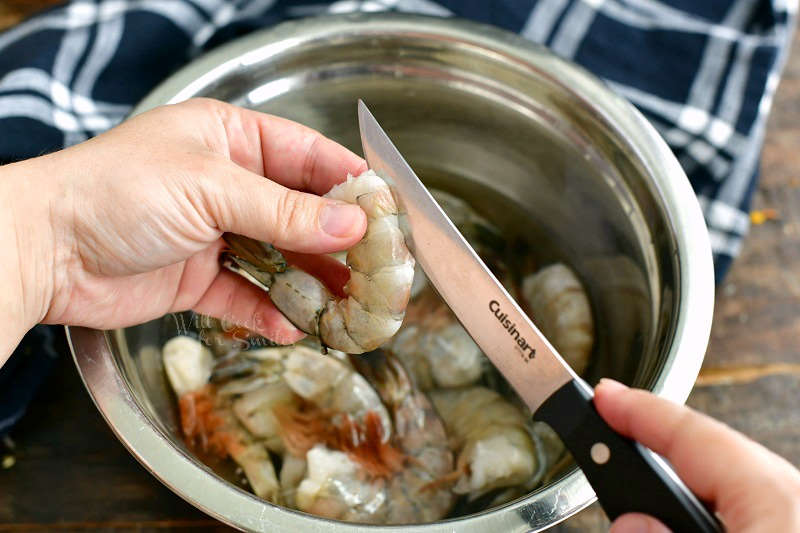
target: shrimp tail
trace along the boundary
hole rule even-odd
[[[222,254],[220,259],[223,267],[239,275],[268,292],[275,282],[275,275],[285,272],[289,267],[286,260],[281,253],[270,244],[232,233],[225,233],[222,238],[230,248]]]
[[[397,358],[379,349],[354,357],[350,357],[350,361],[360,374],[364,376],[376,389],[386,405],[400,405],[412,392],[414,388],[408,373]]]
[[[230,249],[230,257],[241,259],[252,267],[262,271],[272,273],[272,274],[285,271],[288,267],[286,260],[280,252],[270,244],[232,233],[223,233],[223,239]]]
[[[247,261],[236,256],[229,252],[224,252],[220,259],[222,267],[243,277],[263,290],[268,291],[274,282],[274,273],[260,269]]]

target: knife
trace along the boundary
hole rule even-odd
[[[592,486],[608,517],[613,520],[623,513],[638,512],[656,517],[675,532],[718,532],[723,530],[720,523],[675,474],[665,460],[640,444],[618,434],[600,417],[593,404],[593,391],[567,364],[500,284],[438,205],[396,148],[363,102],[359,99],[358,114],[362,145],[367,164],[393,188],[401,209],[400,221],[408,247],[434,286],[478,345],[533,412],[534,420],[546,422],[557,432]]]

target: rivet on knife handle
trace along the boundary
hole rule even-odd
[[[562,386],[543,403],[534,415],[534,419],[548,423],[560,436],[591,484],[605,512],[612,521],[620,515],[631,512],[648,514],[660,520],[674,532],[693,532],[712,533],[724,531],[721,524],[681,481],[664,460],[640,444],[617,434],[600,416],[594,407],[591,390],[583,383],[573,380]]]

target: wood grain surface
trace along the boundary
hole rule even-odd
[[[800,467],[800,302],[800,76],[800,40],[798,36],[775,100],[764,147],[762,176],[754,204],[756,222],[749,236],[725,283],[718,289],[712,337],[701,376],[687,403],[691,406],[720,419],[786,457]],[[188,505],[152,477],[118,442],[87,396],[64,345],[64,358],[14,433],[15,450],[6,451],[0,472],[0,531],[159,531],[184,530],[224,531],[229,529]],[[596,504],[553,530],[569,532],[608,531],[608,522]],[[56,3],[52,0],[0,1],[0,30],[34,10]]]

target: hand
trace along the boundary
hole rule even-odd
[[[594,403],[601,416],[618,432],[639,442],[668,459],[687,486],[701,499],[711,504],[722,521],[727,531],[732,533],[800,531],[800,473],[787,461],[727,426],[689,408],[657,397],[645,391],[630,389],[619,383],[604,379],[596,387]],[[653,517],[639,514],[628,514],[620,517],[612,524],[611,533],[658,533],[670,531]]]
[[[319,198],[335,184],[366,169],[365,161],[317,132],[290,121],[211,100],[200,99],[156,109],[136,117],[94,139],[65,150],[0,168],[0,206],[10,217],[0,220],[0,236],[11,227],[12,259],[0,267],[0,283],[11,291],[0,317],[0,365],[24,332],[38,322],[59,323],[108,329],[127,326],[155,318],[172,311],[191,309],[231,320],[281,343],[292,343],[304,336],[273,307],[265,292],[219,267],[218,256],[224,245],[220,237],[224,231],[240,233],[297,253],[320,254],[349,248],[361,238],[366,226],[365,214],[357,207]],[[291,257],[302,263],[301,254]]]

